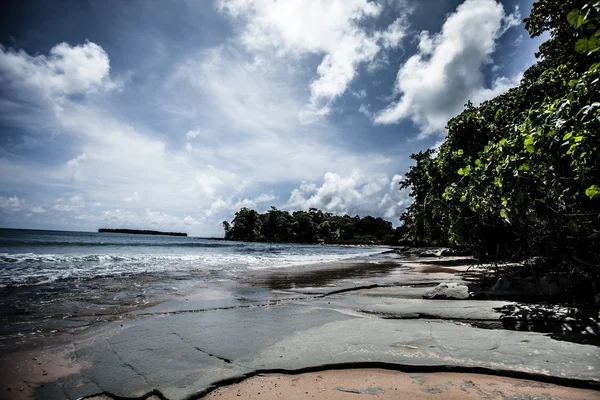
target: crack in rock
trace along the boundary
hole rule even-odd
[[[209,356],[220,360],[228,364],[232,364],[238,366],[242,368],[249,368],[239,364],[235,363],[234,361],[227,358],[216,355],[206,351],[194,345],[186,340],[180,335],[172,330],[172,333],[185,343],[192,347],[198,351],[203,353]]]
[[[120,360],[121,364],[129,368],[133,372],[141,377],[146,384],[147,385],[151,388],[151,386],[146,377],[135,369],[134,366],[122,359],[122,358],[118,353],[118,352],[113,349],[110,343],[107,339],[104,339],[110,351],[115,354],[115,356]],[[90,379],[94,384],[95,382]],[[101,388],[100,386],[97,387]]]

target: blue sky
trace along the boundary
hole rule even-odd
[[[243,205],[263,211],[271,206],[292,210],[315,207],[335,213],[384,216],[395,223],[411,198],[399,189],[397,184],[410,165],[409,154],[438,145],[443,140],[445,123],[469,100],[479,104],[517,84],[523,71],[535,62],[534,54],[542,39],[530,40],[521,21],[531,9],[531,0],[423,0],[227,0],[205,1],[112,0],[24,1],[2,6],[0,36],[0,227],[93,230],[103,226],[186,231],[193,235],[222,235],[221,223]]]

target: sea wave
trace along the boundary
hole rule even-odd
[[[191,274],[197,277],[218,275],[227,278],[234,279],[246,271],[273,268],[283,268],[292,266],[344,260],[380,253],[383,250],[377,249],[345,252],[341,254],[304,254],[286,253],[284,249],[278,248],[259,252],[204,254],[48,254],[22,253],[0,253],[0,287],[16,286],[39,285],[59,280],[82,280],[112,277],[123,277],[141,274],[182,273]]]
[[[113,241],[67,241],[63,240],[57,241],[51,241],[21,240],[19,241],[0,241],[0,247],[43,246],[72,247],[104,247],[108,246],[131,247],[146,247],[150,244],[147,242],[135,242]],[[188,248],[222,248],[233,247],[242,248],[248,246],[243,243],[236,243],[221,241],[215,241],[214,243],[198,242],[199,243],[189,242],[151,242],[152,247],[162,247],[173,248],[177,247]]]

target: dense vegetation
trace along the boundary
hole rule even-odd
[[[394,231],[390,222],[383,219],[369,216],[363,217],[337,216],[312,208],[308,211],[295,211],[291,213],[271,207],[267,212],[261,214],[254,210],[243,208],[237,212],[231,223],[224,221],[225,239],[234,240],[278,242],[293,243],[315,243],[320,240],[331,241],[371,240],[379,242],[392,242],[394,238]]]
[[[467,104],[465,110],[447,123],[447,139],[437,151],[429,150],[411,156],[416,162],[400,186],[411,188],[414,201],[402,216],[404,239],[415,244],[451,245],[467,249],[483,261],[525,261],[533,272],[546,274],[553,273],[584,278],[597,286],[600,282],[600,90],[600,2],[579,0],[537,0],[524,24],[532,37],[548,32],[551,38],[541,46],[537,55],[540,61],[526,71],[519,86],[478,106]]]

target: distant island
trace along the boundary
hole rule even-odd
[[[187,233],[173,232],[165,232],[150,230],[145,230],[123,229],[113,229],[102,228],[98,229],[98,233],[116,233],[135,234],[156,235],[179,236],[187,236]]]

